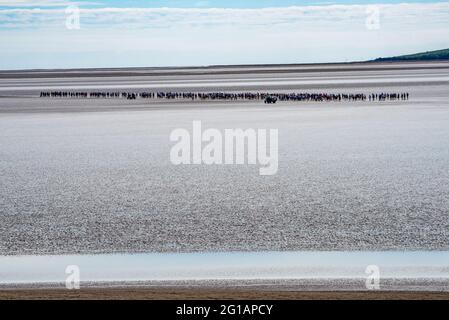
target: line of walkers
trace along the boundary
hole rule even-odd
[[[250,92],[231,93],[221,92],[209,92],[205,93],[193,92],[77,92],[51,91],[49,92],[41,92],[39,97],[60,98],[101,98],[105,99],[112,98],[119,98],[133,100],[138,98],[145,99],[189,100],[226,100],[230,101],[245,100],[265,100],[269,97],[274,97],[280,101],[311,101],[315,102],[344,101],[384,101],[409,100],[409,93],[373,93],[367,95],[363,93],[272,93]]]

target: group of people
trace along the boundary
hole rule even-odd
[[[409,98],[409,93],[382,93],[380,94],[370,94],[369,97],[369,101],[377,101],[396,100],[408,100]]]
[[[193,92],[78,92],[52,91],[50,92],[41,92],[40,97],[59,98],[104,98],[102,99],[118,98],[134,100],[138,98],[145,99],[187,100],[202,100],[224,100],[228,101],[249,100],[262,100],[266,101],[268,97],[277,101],[307,101],[318,102],[361,101],[386,101],[409,100],[409,93],[373,93],[367,95],[363,93],[281,93],[241,92],[237,93],[227,92],[209,92],[205,93]]]

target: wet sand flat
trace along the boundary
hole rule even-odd
[[[220,75],[219,79],[209,74],[157,75],[103,77],[101,73],[90,76],[35,78],[22,73],[18,79],[0,75],[0,255],[13,255],[133,252],[175,252],[289,250],[447,250],[449,246],[449,147],[449,80],[447,63],[434,63],[413,68],[406,64],[389,64],[387,68],[348,68],[315,72],[308,70],[281,72],[262,70]],[[257,166],[175,166],[170,163],[170,132],[176,128],[191,128],[193,120],[201,120],[205,128],[275,128],[279,130],[279,172],[272,177],[260,177]],[[110,99],[39,99],[41,88],[52,89],[66,86],[72,90],[112,90],[249,91],[380,92],[410,92],[410,101],[373,103],[280,103],[268,106],[260,102],[206,102],[200,103]]]

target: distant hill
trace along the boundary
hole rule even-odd
[[[449,49],[445,49],[441,50],[431,51],[419,53],[399,56],[392,57],[378,58],[373,61],[377,62],[387,62],[392,61],[390,62],[399,61],[418,61],[441,60],[449,60]]]

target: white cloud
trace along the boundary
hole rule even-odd
[[[249,9],[201,8],[103,8],[81,9],[81,18],[85,25],[94,28],[110,28],[116,26],[130,28],[172,28],[186,26],[205,27],[228,26],[241,26],[245,27],[262,26],[306,26],[310,23],[314,27],[322,28],[331,25],[338,28],[340,23],[348,23],[352,21],[359,21],[363,25],[366,18],[366,5],[329,5],[327,6],[314,6],[279,8]],[[400,24],[411,23],[435,23],[448,21],[449,15],[449,3],[435,3],[433,4],[403,4],[393,5],[389,4],[377,5],[380,11],[383,22]],[[47,28],[53,26],[60,26],[61,19],[65,19],[65,11],[61,9],[9,9],[0,11],[0,27],[13,27],[17,28],[36,27]],[[46,1],[50,3],[57,3],[54,1]]]

